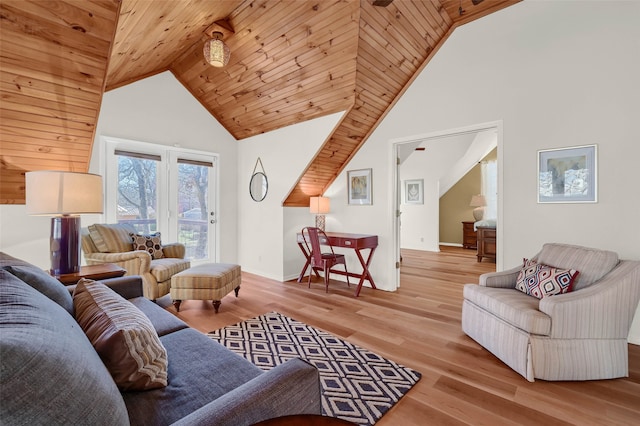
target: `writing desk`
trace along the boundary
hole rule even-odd
[[[335,247],[349,248],[354,250],[361,265],[363,270],[361,274],[351,272],[347,273],[345,271],[335,270],[332,273],[358,278],[359,280],[357,288],[355,292],[355,297],[359,296],[360,291],[365,280],[368,280],[372,288],[376,289],[374,281],[368,269],[374,252],[378,244],[378,235],[372,235],[347,233],[325,232],[329,241],[326,241],[322,236],[319,241],[325,245],[329,244]],[[301,282],[307,269],[310,265],[310,255],[305,246],[302,234],[298,232],[297,237],[297,242],[306,259],[305,264],[301,271],[297,282]],[[361,251],[369,249],[368,255],[365,260]],[[318,272],[312,269],[312,270],[318,277]]]

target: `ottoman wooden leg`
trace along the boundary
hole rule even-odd
[[[218,312],[219,308],[221,304],[221,301],[217,300],[215,300],[212,302],[216,315]]]
[[[174,306],[179,313],[180,303],[181,305],[181,300],[174,300],[173,303]]]
[[[238,298],[239,289],[240,291],[240,286],[238,285],[234,290],[236,298],[237,296]]]

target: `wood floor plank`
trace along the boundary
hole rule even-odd
[[[359,298],[353,296],[354,286],[347,287],[346,283],[332,280],[327,294],[321,281],[316,278],[309,289],[306,282],[279,282],[244,272],[238,299],[231,294],[223,299],[219,313],[215,314],[211,302],[188,300],[182,302],[180,313],[176,312],[167,296],[158,302],[193,327],[204,333],[272,311],[276,311],[336,335],[422,373],[423,377],[377,424],[381,426],[404,425],[514,425],[518,424],[545,425],[637,425],[640,418],[640,346],[629,345],[629,378],[610,380],[578,382],[528,382],[461,331],[462,288],[465,283],[477,283],[480,274],[495,270],[495,264],[485,260],[478,262],[473,250],[443,246],[440,253],[409,250],[402,251],[401,286],[395,293],[363,288]]]

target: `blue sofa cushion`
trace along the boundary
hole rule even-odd
[[[3,388],[0,415],[3,424],[60,424],[129,425],[127,411],[121,395],[107,370],[81,329],[70,314],[57,304],[7,271],[0,270],[0,382]]]
[[[188,328],[187,324],[175,316],[171,314],[154,302],[144,297],[135,297],[128,300],[148,317],[153,325],[159,337],[183,329]]]
[[[124,392],[123,397],[129,413],[131,425],[168,425],[182,418],[245,383],[262,374],[262,370],[244,358],[234,353],[198,331],[188,328],[165,335],[160,338],[168,353],[168,387],[142,392]]]
[[[41,269],[34,266],[20,266],[12,265],[4,268],[11,273],[61,306],[73,316],[74,308],[72,298],[70,293],[66,287],[59,281]]]

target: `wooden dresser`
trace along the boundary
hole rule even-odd
[[[474,229],[474,221],[462,221],[463,231],[463,247],[467,249],[476,249],[477,245],[477,240],[476,233]]]
[[[483,257],[491,259],[495,262],[496,258],[496,228],[492,227],[483,227],[479,226],[477,229],[477,261],[481,262]]]

